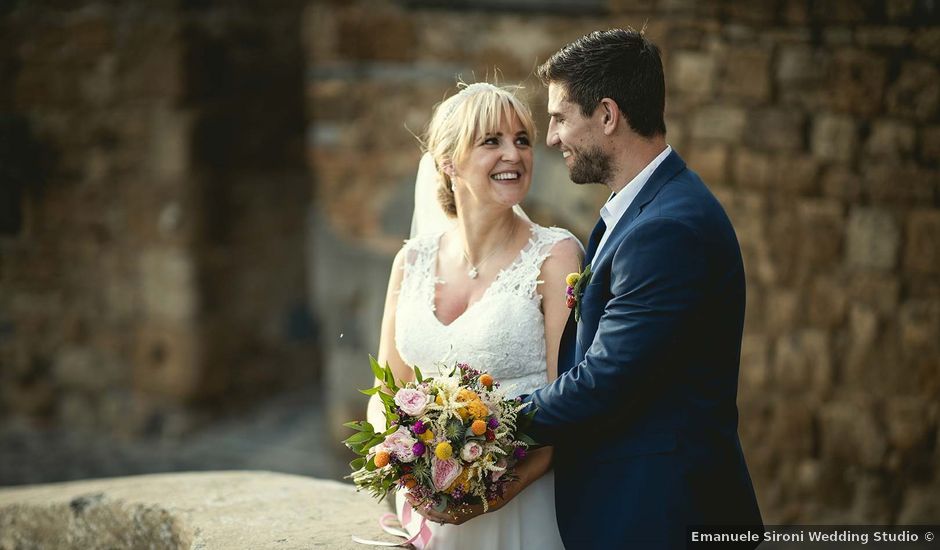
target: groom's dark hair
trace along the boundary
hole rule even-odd
[[[664,74],[659,49],[644,36],[644,31],[612,29],[607,31],[595,31],[562,48],[540,67],[537,74],[545,86],[552,83],[565,85],[569,101],[578,104],[583,115],[590,116],[604,97],[614,99],[632,130],[647,138],[666,133],[664,118],[665,96]]]

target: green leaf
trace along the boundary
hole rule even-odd
[[[371,458],[367,460],[368,461],[364,464],[364,468],[368,471],[371,472],[375,470],[376,466],[374,462],[374,458]]]
[[[369,396],[371,396],[381,391],[381,386],[376,386],[376,387],[364,390],[358,390],[359,392]]]
[[[374,357],[370,354],[369,356],[371,369],[374,374],[376,379],[380,380],[384,380],[384,373],[382,368]]]
[[[416,381],[420,384],[424,381],[423,375],[420,370],[416,365],[415,367],[413,367],[414,372]]]
[[[381,443],[385,440],[385,436],[378,436],[373,438],[363,445],[364,447],[369,448],[370,448]]]
[[[348,444],[358,444],[369,440],[375,436],[371,433],[367,432],[360,432],[344,440]]]
[[[365,464],[366,459],[362,457],[355,459],[348,464],[352,470],[358,470],[362,468]]]
[[[351,421],[353,422],[348,422],[343,424],[344,427],[347,427],[358,431],[362,431],[362,426],[363,422],[361,421]]]

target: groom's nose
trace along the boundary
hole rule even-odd
[[[548,130],[546,136],[546,145],[549,147],[556,147],[560,143],[555,126],[554,118],[552,118],[549,123]]]

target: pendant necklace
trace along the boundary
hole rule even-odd
[[[467,274],[470,279],[476,279],[479,274],[478,268],[496,253],[504,248],[515,234],[517,224],[514,223],[512,230],[507,238],[503,243],[488,254],[474,266],[465,248],[463,251],[463,255],[470,268]]]

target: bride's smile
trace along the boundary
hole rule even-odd
[[[533,153],[529,135],[519,118],[514,115],[511,121],[504,117],[498,127],[475,139],[472,147],[464,159],[458,162],[455,173],[455,193],[457,202],[463,207],[471,206],[507,208],[519,203],[523,200],[530,187],[533,161]]]

